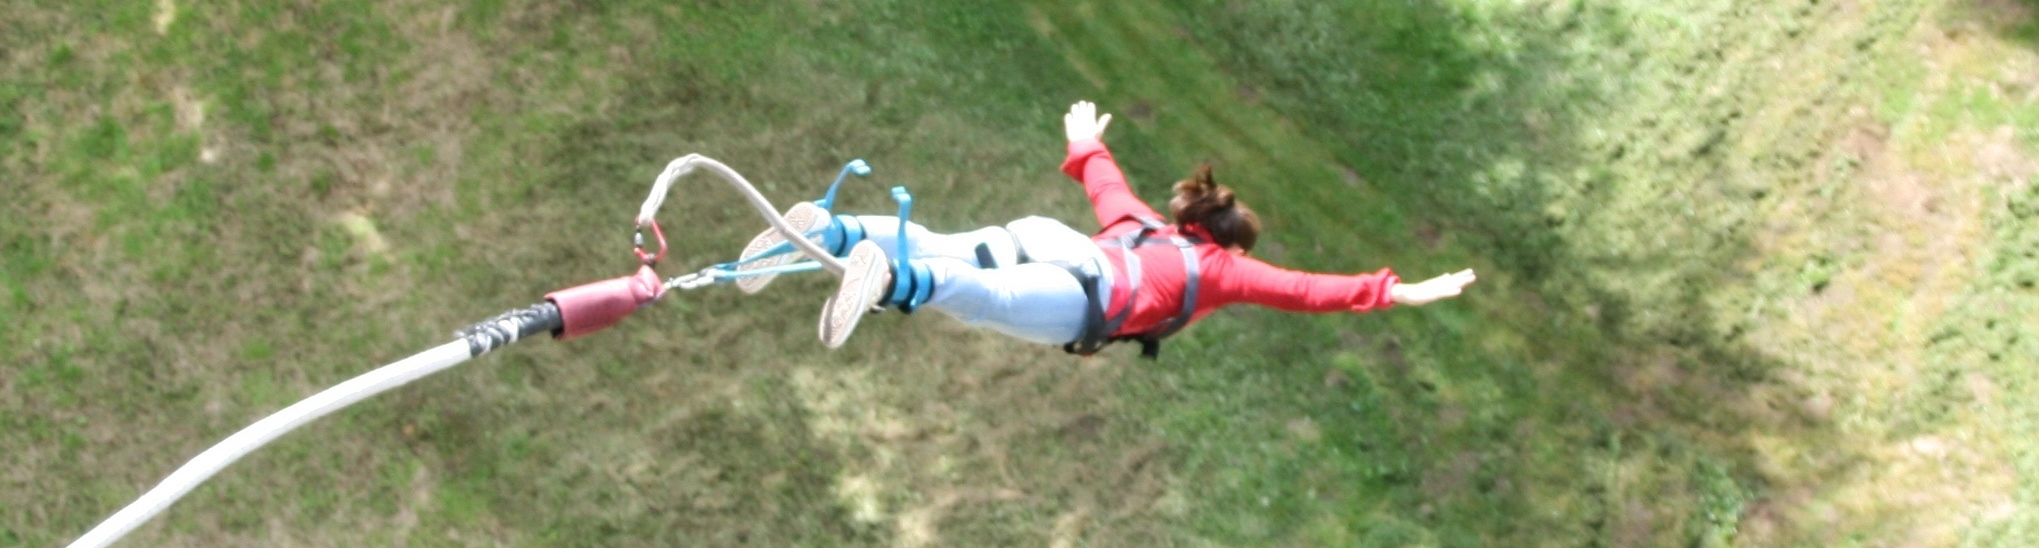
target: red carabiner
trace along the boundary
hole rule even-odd
[[[656,254],[647,253],[644,249],[643,232],[644,225],[640,224],[637,228],[633,238],[633,250],[636,255],[645,266],[654,266],[666,256],[668,250],[666,240],[661,228],[655,219],[648,222],[657,240],[658,250]]]

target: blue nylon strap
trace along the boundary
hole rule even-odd
[[[846,257],[849,250],[854,244],[863,240],[865,235],[864,227],[854,216],[846,215],[834,215],[831,225],[824,233],[823,247],[837,257]]]

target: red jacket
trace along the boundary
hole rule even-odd
[[[1387,268],[1372,273],[1355,275],[1320,274],[1282,269],[1252,258],[1236,256],[1215,244],[1201,226],[1189,225],[1186,233],[1201,242],[1193,248],[1199,260],[1199,286],[1192,321],[1216,309],[1233,303],[1250,303],[1296,312],[1372,311],[1392,307],[1389,290],[1400,278]],[[1115,271],[1115,285],[1105,315],[1112,318],[1131,305],[1132,313],[1113,336],[1136,335],[1150,331],[1181,311],[1186,279],[1183,256],[1175,246],[1165,244],[1167,237],[1178,234],[1178,226],[1172,223],[1151,235],[1163,241],[1135,249],[1141,260],[1141,277],[1137,302],[1128,303],[1131,293],[1122,252],[1117,245],[1100,245]],[[1107,241],[1142,228],[1140,217],[1166,221],[1131,192],[1123,174],[1101,140],[1089,139],[1070,143],[1062,171],[1083,184],[1102,228],[1094,240]]]

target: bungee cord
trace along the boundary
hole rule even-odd
[[[456,333],[460,338],[376,369],[329,388],[251,424],[193,458],[145,494],[73,542],[71,547],[100,547],[110,544],[161,512],[178,499],[237,460],[299,426],[372,396],[450,367],[531,335],[549,332],[560,326],[559,308],[548,302],[503,314]]]
[[[706,168],[733,186],[764,216],[769,223],[810,258],[818,262],[829,272],[840,275],[844,270],[842,263],[787,223],[771,203],[738,173],[720,162],[699,154],[690,154],[672,161],[656,179],[650,195],[642,206],[637,219],[638,227],[656,226],[655,213],[660,208],[674,181],[694,170],[697,166]],[[833,198],[835,188],[832,186],[828,197]]]
[[[813,265],[737,272],[729,262],[661,282],[653,269],[667,251],[663,231],[654,219],[674,181],[700,167],[718,176],[737,190],[784,238],[820,268],[840,275],[844,265],[783,219],[776,208],[743,177],[724,164],[700,154],[690,154],[671,161],[655,181],[651,194],[638,212],[633,250],[643,264],[635,274],[564,289],[547,294],[542,303],[510,311],[455,332],[456,339],[352,378],[276,412],[244,428],[197,455],[149,490],[67,546],[71,548],[98,548],[111,545],[237,460],[296,428],[366,398],[403,385],[542,332],[561,340],[585,335],[609,327],[673,289],[691,290],[748,276],[817,269]],[[649,227],[659,243],[657,253],[646,251],[643,233]],[[869,169],[860,159],[845,167],[844,173],[868,174]],[[832,200],[836,189],[832,185],[826,199]]]

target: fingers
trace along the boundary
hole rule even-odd
[[[1100,138],[1111,121],[1111,114],[1106,114],[1099,116],[1096,112],[1096,105],[1088,101],[1078,101],[1072,105],[1069,111],[1064,117],[1065,128],[1068,137],[1071,142],[1089,138]]]
[[[1422,283],[1428,285],[1432,285],[1447,286],[1457,288],[1462,288],[1476,281],[1477,277],[1472,269],[1467,269],[1460,271],[1438,276]]]
[[[1477,278],[1472,269],[1467,269],[1451,275],[1455,286],[1462,288],[1476,281]]]

